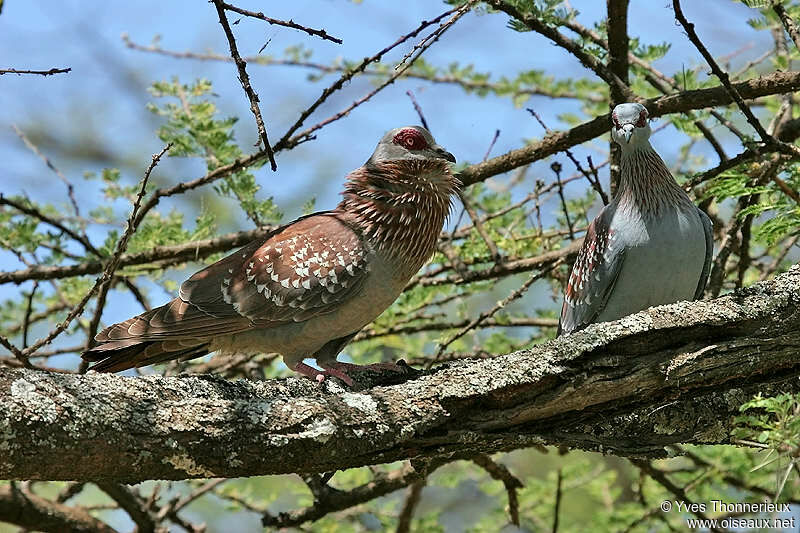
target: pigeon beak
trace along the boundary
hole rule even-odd
[[[442,158],[447,160],[453,163],[456,163],[456,159],[454,155],[438,145],[433,147],[434,151]]]
[[[630,124],[626,124],[622,126],[622,135],[628,145],[630,143],[630,139],[632,135],[634,128],[634,126]]]

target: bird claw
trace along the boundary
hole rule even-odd
[[[320,363],[324,370],[319,370],[304,363],[299,363],[292,369],[297,372],[315,381],[321,385],[328,376],[337,378],[351,388],[355,387],[356,383],[353,378],[349,375],[349,372],[371,372],[379,374],[395,373],[404,376],[413,376],[420,372],[401,360],[396,363],[392,362],[375,363],[363,365],[335,361],[331,363]],[[390,382],[396,379],[391,377]]]
[[[420,373],[400,359],[397,363],[389,362],[376,363],[361,365],[336,361],[331,363],[320,363],[327,371],[338,377],[338,374],[347,375],[352,372],[355,372],[357,376],[362,373],[373,373],[381,375],[386,375],[390,373],[398,374],[401,376],[413,376]],[[397,378],[389,378],[391,382]]]
[[[302,362],[301,362],[294,366],[293,370],[308,378],[321,384],[325,381],[326,376],[332,376],[338,378],[350,387],[354,387],[354,381],[345,372],[335,369],[328,369],[321,371]]]
[[[348,375],[343,371],[333,368],[326,368],[321,374],[329,375],[335,377],[339,379],[352,388],[355,384],[354,380]]]

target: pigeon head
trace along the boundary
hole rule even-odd
[[[646,142],[650,135],[651,131],[648,121],[648,111],[644,106],[638,103],[624,103],[616,106],[612,112],[611,116],[612,122],[612,137],[618,144],[624,148],[630,146],[636,146],[643,142]]]
[[[437,144],[430,132],[421,126],[405,126],[398,128],[392,129],[383,136],[366,165],[395,161],[414,161],[443,160],[455,163],[456,159],[452,154]]]

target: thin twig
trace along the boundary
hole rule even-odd
[[[785,194],[791,198],[800,206],[800,194],[788,186],[785,181],[784,181],[776,175],[772,175],[771,179]]]
[[[604,206],[608,205],[609,201],[608,197],[602,187],[596,169],[592,168],[591,161],[589,161],[592,173],[586,171],[574,155],[572,151],[565,147],[564,151],[567,156],[572,162],[576,168],[587,180],[590,184],[600,196]],[[526,109],[537,121],[548,135],[552,132],[537,112],[530,107]],[[558,184],[559,189],[563,186],[559,178]],[[563,193],[561,193],[563,198]]]
[[[207,493],[215,489],[228,480],[223,478],[208,480],[198,487],[189,494],[181,498],[175,500],[168,505],[162,507],[157,516],[160,521],[168,517],[172,518],[176,516],[178,512]]]
[[[135,524],[137,533],[152,533],[156,531],[157,523],[156,519],[152,514],[139,494],[134,490],[123,484],[111,481],[103,481],[95,484],[105,493],[118,504],[120,509],[124,510]]]
[[[49,158],[42,153],[35,144],[33,144],[21,130],[15,124],[11,124],[13,129],[27,147],[43,161],[49,169],[53,171],[66,186],[69,198],[76,216],[80,216],[80,212],[78,204],[74,195],[74,188],[72,184],[56,166],[51,162]]]
[[[30,206],[6,197],[0,192],[0,205],[7,205],[22,213],[35,218],[59,230],[82,245],[87,251],[99,257],[101,256],[100,252],[96,249],[85,235],[82,235],[64,225],[62,222],[50,216],[45,214],[31,204]]]
[[[773,11],[777,14],[787,32],[792,39],[797,49],[800,50],[800,32],[796,24],[786,11],[782,3],[781,2],[773,1],[772,6]]]
[[[435,83],[456,85],[467,91],[477,91],[486,90],[497,92],[499,85],[487,80],[479,80],[465,79],[449,74],[433,74],[423,71],[406,71],[400,78],[418,79]],[[246,63],[258,66],[285,66],[305,68],[328,74],[347,72],[350,68],[340,63],[326,64],[288,58],[278,59],[267,56],[257,56],[242,56]],[[122,40],[127,47],[134,50],[162,55],[173,58],[206,61],[234,62],[230,56],[212,52],[202,53],[187,51],[181,52],[162,48],[157,44],[143,45],[133,42],[127,33],[122,33]],[[607,99],[597,94],[581,95],[566,90],[558,89],[549,90],[545,87],[537,85],[530,87],[518,87],[508,94],[504,85],[502,93],[510,96],[531,95],[538,95],[550,98],[579,98],[584,101],[597,102],[603,102]],[[382,70],[366,68],[360,74],[373,77],[382,77],[387,74]]]
[[[264,123],[258,103],[259,97],[252,87],[246,69],[246,63],[239,54],[234,36],[224,10],[234,8],[220,0],[213,0],[217,11],[220,24],[224,31],[229,44],[230,52],[239,73],[239,79],[244,91],[250,102],[252,112],[255,118],[260,139],[263,144],[267,156],[269,160],[272,171],[276,171],[277,168],[272,147],[269,141]]]
[[[223,235],[218,237],[175,245],[158,246],[146,251],[127,254],[123,254],[120,260],[120,267],[138,266],[154,264],[156,268],[162,268],[191,261],[200,261],[215,253],[227,251],[244,245],[270,231],[272,227],[266,226],[262,228]],[[97,274],[103,271],[105,265],[101,260],[84,262],[73,265],[60,266],[36,265],[25,269],[7,272],[0,272],[0,284],[9,283],[20,283],[31,280],[60,279],[79,276]]]
[[[475,1],[467,3],[456,9],[447,12],[430,22],[426,21],[414,32],[403,37],[389,48],[391,48],[417,34],[423,28],[451,13],[453,16],[434,30],[435,38],[427,40],[412,57],[383,82],[368,93],[342,110],[299,133],[290,138],[285,137],[290,133],[285,134],[277,146],[294,146],[309,139],[314,132],[331,123],[342,118],[367,101],[403,75],[430,46],[437,42],[440,36],[446,31],[459,19],[470,10]],[[360,69],[362,70],[367,65],[363,62],[352,72],[351,77]],[[379,55],[389,50],[385,49]],[[323,96],[327,97],[324,91]],[[369,58],[363,60],[367,62]]]
[[[482,468],[494,479],[502,482],[506,490],[509,504],[509,514],[511,523],[518,527],[520,526],[519,511],[518,490],[524,487],[523,483],[515,476],[510,472],[506,466],[493,460],[487,455],[478,455],[472,459],[474,463]]]
[[[424,128],[431,132],[430,127],[429,127],[421,107],[418,103],[412,91],[407,89],[406,94],[410,99],[414,108],[417,113]]]
[[[678,500],[686,503],[688,510],[698,518],[708,522],[708,516],[702,511],[703,507],[696,505],[692,505],[693,501],[688,495],[684,489],[677,486],[669,480],[664,472],[654,467],[650,462],[631,458],[631,462],[647,475],[651,479],[658,483],[669,492]],[[720,528],[711,527],[711,531],[720,532]]]
[[[226,10],[232,11],[250,17],[262,20],[272,25],[278,25],[302,31],[310,35],[319,37],[325,40],[329,40],[338,44],[342,44],[342,40],[332,36],[323,29],[315,29],[298,24],[292,20],[286,21],[265,16],[262,12],[257,12],[251,11],[223,2],[222,5]]]
[[[564,194],[563,186],[560,175],[562,168],[561,164],[555,160],[550,166],[556,176],[556,182],[558,186],[557,190],[564,215],[569,234],[571,240],[575,240],[574,228],[570,217],[568,208]]]
[[[414,30],[409,33],[402,36],[391,44],[372,56],[365,58],[356,66],[344,72],[341,77],[323,91],[321,95],[309,106],[304,110],[294,124],[288,129],[284,135],[276,144],[275,150],[278,150],[292,145],[291,139],[294,133],[304,124],[306,119],[335,92],[339,90],[351,79],[359,73],[364,71],[369,64],[379,62],[384,55],[409,39],[414,37],[427,27],[438,22],[447,16],[455,12],[455,9],[450,9],[430,21],[424,21]]]
[[[489,310],[482,313],[477,317],[440,345],[434,358],[431,363],[442,355],[449,345],[466,334],[487,319],[491,317],[511,302],[522,296],[532,284],[542,278],[563,262],[563,259],[558,259],[541,270],[532,274],[526,282]]]
[[[425,477],[414,482],[410,486],[402,508],[398,518],[396,533],[409,533],[412,519],[423,490],[427,481]]]
[[[501,0],[487,0],[488,4],[494,8],[502,11],[526,25],[532,30],[544,36],[563,48],[575,57],[586,67],[591,70],[610,86],[615,86],[626,101],[636,101],[637,99],[625,82],[620,79],[613,71],[594,56],[586,52],[581,44],[568,38],[557,30],[532,15],[520,12],[516,7]]]
[[[552,529],[552,533],[557,533],[559,526],[560,509],[562,498],[562,493],[563,475],[562,470],[560,467],[557,471],[557,479],[554,509],[553,524]]]
[[[475,228],[487,247],[490,257],[495,261],[500,260],[500,254],[498,249],[482,222],[480,217],[465,194],[461,191],[457,191],[457,194],[470,218],[472,221]]]
[[[315,521],[332,512],[340,511],[390,493],[407,486],[429,475],[435,470],[443,465],[458,459],[458,457],[435,458],[420,471],[409,464],[388,473],[379,473],[370,481],[347,491],[326,492],[327,498],[315,501],[313,505],[305,508],[273,515],[268,513],[263,516],[262,523],[265,527],[283,528],[294,527],[308,521]]]
[[[31,316],[33,308],[33,302],[38,286],[38,281],[35,281],[28,296],[26,304],[26,309],[23,320],[22,327],[22,348],[25,349],[28,345],[28,339],[29,327],[31,323]]]
[[[484,162],[487,160],[495,144],[499,137],[501,132],[500,129],[496,129],[494,135],[492,139],[482,160]]]
[[[10,351],[26,368],[33,368],[33,366],[30,362],[26,354],[12,343],[10,341],[8,338],[1,334],[0,335],[0,344]]]
[[[61,302],[54,304],[39,312],[32,313],[29,318],[29,326],[46,319],[50,318],[55,313],[71,308],[68,304]],[[12,324],[5,328],[5,332],[12,335],[22,331],[23,325],[22,323],[15,323],[17,324]]]
[[[729,76],[726,72],[721,69],[701,40],[695,31],[694,24],[690,23],[683,14],[679,0],[673,0],[673,8],[676,18],[683,27],[686,32],[688,37],[704,58],[715,75],[720,81],[745,116],[748,122],[756,131],[763,142],[767,144],[773,144],[778,142],[771,137],[746,104],[737,89],[731,84]]]
[[[441,286],[454,284],[458,285],[499,278],[522,272],[526,272],[536,269],[545,268],[555,262],[563,259],[572,260],[576,257],[581,244],[581,240],[575,240],[566,247],[547,251],[533,257],[515,258],[507,258],[502,262],[485,268],[472,270],[462,273],[445,276],[439,275],[450,269],[443,269],[434,275],[426,274],[413,278],[406,287],[406,291],[415,286]],[[491,260],[489,258],[480,258],[473,262],[477,264]]]
[[[393,335],[406,335],[424,332],[443,331],[452,330],[468,326],[471,321],[467,319],[457,321],[437,322],[426,320],[418,324],[406,325],[393,324],[390,328],[383,330],[370,329],[361,331],[353,338],[352,342],[367,340]],[[559,324],[557,319],[534,317],[504,317],[500,319],[487,318],[473,328],[480,328],[499,327],[508,328],[526,327],[547,328],[555,328]],[[424,317],[418,317],[419,321]]]
[[[10,69],[0,69],[0,75],[7,74],[33,74],[47,76],[62,73],[67,73],[71,71],[71,68],[52,68],[48,70],[44,71],[40,70],[25,70],[9,68]]]
[[[72,320],[82,313],[86,305],[102,286],[110,282],[114,272],[119,265],[120,258],[125,250],[131,236],[138,226],[136,222],[137,216],[150,174],[163,156],[173,145],[169,144],[154,156],[142,179],[139,192],[127,222],[127,228],[118,242],[113,254],[102,274],[90,290],[57,327],[46,336],[24,350],[23,354],[27,356],[34,353],[43,346],[48,344],[68,327]]]

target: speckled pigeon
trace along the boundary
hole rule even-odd
[[[612,113],[612,137],[621,147],[619,184],[614,198],[590,224],[567,284],[561,314],[558,333],[570,333],[593,323],[611,321],[653,306],[701,298],[707,281],[713,249],[712,225],[708,216],[695,206],[687,195],[677,184],[664,163],[648,141],[651,133],[646,107],[637,103],[625,103],[616,106]]]
[[[245,353],[279,352],[289,368],[319,381],[331,374],[352,385],[348,372],[356,365],[337,362],[337,355],[355,334],[392,304],[409,280],[431,257],[459,182],[449,170],[455,156],[441,148],[425,128],[411,126],[393,129],[382,138],[366,164],[348,174],[342,200],[335,209],[306,216],[270,232],[236,252],[198,272],[181,285],[179,297],[165,305],[109,327],[96,336],[97,345],[83,354],[84,359],[97,362],[92,368],[98,371],[117,371],[176,359],[185,361],[214,351]],[[302,361],[312,356],[325,371],[316,370]]]

